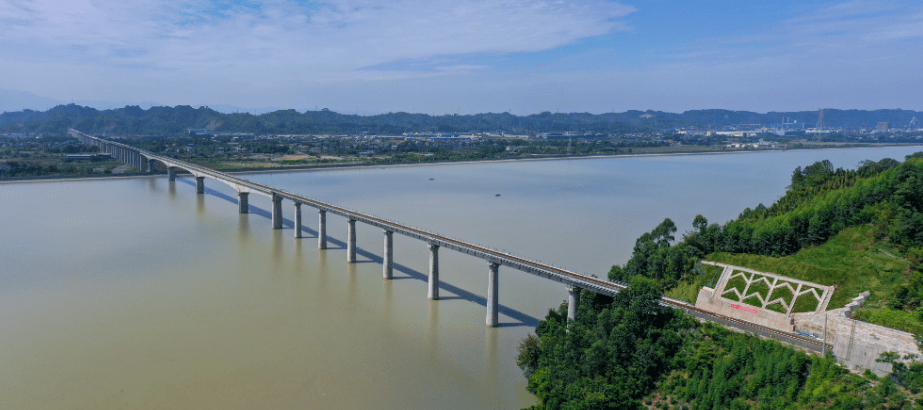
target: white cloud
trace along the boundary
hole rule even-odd
[[[360,80],[386,75],[396,79],[435,75],[416,71],[396,72],[394,68],[381,73],[369,72],[369,67],[402,60],[428,60],[448,55],[523,52],[551,49],[587,37],[625,29],[620,19],[635,9],[605,0],[560,1],[462,0],[443,1],[401,0],[384,2],[361,0],[332,0],[320,3],[304,3],[287,0],[271,0],[256,2],[210,2],[154,0],[142,3],[119,0],[6,0],[0,3],[0,20],[6,27],[0,31],[0,57],[19,60],[23,67],[48,67],[46,81],[29,88],[49,95],[54,87],[68,87],[82,93],[87,90],[72,84],[82,77],[88,85],[103,83],[144,90],[138,81],[155,82],[160,87],[180,87],[206,93],[215,88],[253,89],[255,82],[266,87],[289,87],[293,84],[323,84],[337,81]],[[0,65],[0,74],[13,79],[12,89],[16,82],[31,82],[28,76]],[[436,69],[435,73],[465,73],[478,68],[452,64]],[[164,98],[161,94],[140,98]]]
[[[679,46],[641,37],[642,29],[622,38],[648,46],[638,60],[627,54],[617,42],[569,48],[570,53],[532,53],[578,42],[582,39],[627,29],[623,20],[634,8],[605,0],[562,1],[398,0],[392,1],[342,0],[308,3],[285,0],[217,0],[207,3],[189,0],[151,0],[142,4],[111,0],[0,0],[0,88],[27,90],[59,99],[154,100],[170,104],[232,104],[242,106],[328,107],[382,111],[428,107],[436,112],[503,110],[599,110],[640,108],[681,110],[713,107],[754,110],[899,107],[918,110],[922,83],[917,72],[923,61],[923,4],[916,0],[844,1],[809,10],[801,4],[788,20],[777,20],[729,35]]]

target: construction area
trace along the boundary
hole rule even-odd
[[[827,310],[830,299],[835,290],[834,286],[828,286],[741,267],[707,261],[701,263],[722,271],[714,287],[704,287],[700,289],[695,305],[698,309],[750,322],[785,332],[796,333],[822,340],[832,347],[832,352],[840,363],[851,370],[861,372],[868,369],[880,375],[891,372],[891,363],[875,362],[883,352],[895,352],[906,360],[922,356],[913,334],[852,319],[852,312],[863,304],[868,297],[868,292],[863,292],[842,308]]]

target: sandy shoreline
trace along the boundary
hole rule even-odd
[[[634,154],[591,155],[581,156],[562,156],[527,158],[490,159],[453,161],[420,162],[414,163],[362,164],[338,166],[314,166],[228,171],[220,171],[231,175],[250,174],[277,173],[331,171],[381,167],[379,168],[454,165],[528,161],[552,161],[615,158],[648,157],[717,155],[730,155],[775,152],[804,151],[869,149],[903,147],[918,147],[923,148],[923,144],[909,144],[907,145],[892,145],[857,147],[806,148],[782,150],[731,151],[729,152],[715,151],[664,153]],[[0,179],[0,184],[31,182],[56,182],[101,180],[135,178],[157,178],[166,177],[165,173],[151,174],[94,175],[74,176],[26,177],[20,178]],[[177,175],[191,175],[186,172],[178,171]]]

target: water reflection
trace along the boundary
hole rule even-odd
[[[384,306],[383,310],[385,311],[387,317],[391,318],[393,309],[392,302],[394,281],[390,280],[383,279],[382,283],[383,301]]]
[[[359,301],[357,299],[357,272],[358,268],[355,263],[346,263],[346,270],[348,285],[348,306],[351,311],[355,311],[357,307]]]
[[[244,246],[250,242],[250,221],[249,214],[239,214],[238,223],[238,232],[237,230],[238,243],[242,246]]]
[[[326,292],[328,288],[328,274],[329,270],[328,261],[328,253],[324,250],[318,250],[317,261],[318,267],[316,275],[320,275],[319,282],[318,291],[322,292]]]
[[[196,215],[201,218],[205,216],[205,196],[200,194],[196,194]]]
[[[280,273],[280,268],[284,252],[283,247],[283,230],[279,229],[272,229],[271,238],[271,272],[277,275]]]
[[[304,276],[303,273],[304,266],[303,255],[303,241],[297,239],[293,241],[294,253],[294,270],[296,277],[300,278]]]
[[[438,350],[439,316],[439,308],[440,304],[438,300],[428,300],[428,312],[429,326],[427,330],[427,339],[430,350],[430,354],[431,362],[437,362],[439,349]]]
[[[485,333],[485,338],[486,350],[485,359],[487,371],[487,377],[484,384],[488,398],[496,402],[498,409],[500,402],[500,373],[499,369],[500,363],[498,343],[500,329],[487,327]]]

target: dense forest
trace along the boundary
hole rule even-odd
[[[743,111],[717,110],[695,110],[678,114],[651,110],[596,114],[582,113],[543,113],[521,116],[504,113],[490,113],[467,115],[448,114],[444,115],[413,114],[402,112],[365,116],[342,114],[327,110],[298,112],[294,110],[282,110],[260,115],[241,113],[224,114],[206,107],[194,108],[189,106],[155,107],[145,110],[137,106],[102,110],[71,104],[58,106],[43,112],[28,110],[0,114],[0,132],[46,132],[63,133],[70,127],[96,134],[175,135],[185,134],[187,129],[211,128],[219,131],[276,134],[359,134],[365,132],[372,134],[393,135],[408,132],[501,132],[514,133],[561,132],[586,132],[607,134],[658,131],[679,127],[706,127],[719,128],[735,124],[769,124],[787,121],[813,126],[818,120],[818,112],[771,112],[763,114]],[[899,110],[825,110],[825,125],[834,128],[874,128],[878,122],[890,122],[897,127],[905,126],[915,117],[922,117],[920,112]]]
[[[540,401],[533,409],[622,409],[645,408],[712,409],[811,409],[921,408],[917,404],[923,384],[923,364],[904,365],[887,354],[881,360],[894,363],[894,373],[880,379],[873,374],[855,375],[837,365],[834,358],[811,356],[774,341],[731,331],[709,323],[701,323],[679,311],[659,306],[660,288],[656,281],[635,276],[627,289],[610,298],[583,291],[576,320],[568,322],[566,305],[550,311],[536,329],[536,334],[521,341],[517,362],[528,378],[528,387]]]

